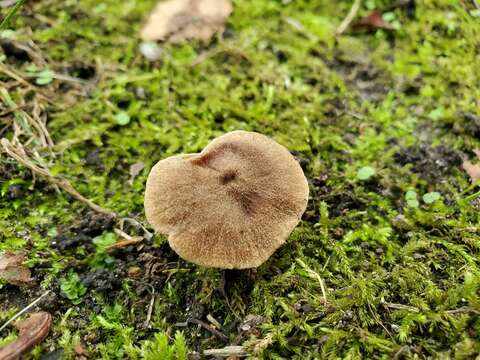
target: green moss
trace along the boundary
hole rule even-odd
[[[53,334],[30,355],[35,359],[51,349],[63,349],[64,359],[74,358],[73,346],[81,341],[94,358],[185,358],[186,348],[197,351],[226,345],[193,325],[186,328],[184,338],[174,324],[196,316],[192,309],[199,306],[219,319],[233,343],[240,320],[250,313],[264,317],[262,324],[239,338],[254,356],[267,359],[352,358],[391,358],[397,353],[409,358],[437,357],[472,358],[480,353],[480,282],[477,189],[452,160],[444,165],[434,156],[439,146],[467,155],[480,146],[478,125],[464,113],[480,115],[479,24],[460,1],[418,1],[414,19],[403,8],[394,9],[388,16],[399,27],[394,33],[346,34],[336,39],[334,33],[352,2],[270,1],[235,1],[235,10],[227,25],[231,35],[206,45],[195,41],[179,45],[162,44],[163,56],[158,62],[148,62],[139,55],[137,33],[154,1],[112,1],[71,0],[33,3],[13,23],[17,40],[34,40],[48,64],[44,69],[79,77],[84,69],[95,69],[99,82],[83,88],[55,79],[41,88],[56,93],[55,105],[46,104],[49,128],[58,156],[49,163],[52,173],[67,177],[82,194],[101,205],[144,222],[143,193],[148,171],[157,160],[178,153],[199,152],[213,137],[235,129],[259,131],[275,138],[303,159],[311,188],[311,200],[304,220],[272,258],[257,270],[254,281],[243,278],[229,287],[226,299],[219,290],[222,272],[179,262],[162,264],[162,282],[156,283],[150,328],[142,327],[151,296],[137,296],[138,281],[125,278],[115,301],[100,292],[77,293],[83,285],[65,281],[71,295],[60,299],[67,314],[56,313]],[[0,161],[0,250],[29,249],[29,266],[51,263],[43,272],[43,286],[49,288],[70,271],[114,270],[115,258],[98,249],[93,255],[80,248],[61,253],[52,244],[63,230],[77,225],[85,207],[36,178],[5,156]],[[399,155],[427,146],[424,169],[399,163]],[[16,105],[32,97],[19,87],[7,94]],[[370,0],[360,10],[359,17],[367,14],[370,9],[386,7],[391,2]],[[129,167],[137,162],[145,163],[145,169],[130,183]],[[8,58],[3,62],[25,73],[29,64]],[[154,236],[154,247],[169,251],[164,237]],[[85,159],[95,150],[101,165],[86,164]],[[359,177],[359,169],[375,169],[374,176]],[[8,320],[15,308],[0,312],[0,320]],[[416,207],[406,195],[410,191],[416,192]],[[85,298],[89,306],[74,306]],[[2,342],[15,336],[4,332]],[[121,260],[129,266],[139,259]],[[327,303],[323,299],[322,282],[325,288]]]

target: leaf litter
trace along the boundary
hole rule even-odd
[[[52,316],[49,312],[40,312],[32,313],[27,319],[17,322],[15,325],[19,332],[18,338],[14,341],[0,348],[0,359],[20,359],[22,355],[30,351],[34,347],[45,339],[49,334],[52,323]]]
[[[373,10],[368,14],[358,20],[352,24],[352,31],[364,31],[368,32],[377,30],[378,29],[390,30],[394,30],[394,27],[389,23],[384,20],[382,11],[377,10]]]
[[[463,170],[468,174],[472,182],[473,183],[477,182],[480,178],[480,164],[474,164],[468,161],[463,161],[462,166]],[[474,152],[476,156],[480,159],[480,150],[475,148]]]
[[[145,41],[153,41],[157,40],[166,41],[173,43],[177,43],[192,39],[208,40],[216,33],[223,31],[225,22],[233,10],[230,0],[169,0],[158,3],[149,16],[141,32],[141,38]]]
[[[5,252],[0,254],[0,278],[6,281],[11,284],[19,286],[27,286],[31,285],[33,281],[30,270],[22,264],[26,260],[24,255],[20,254],[16,254],[12,252]]]

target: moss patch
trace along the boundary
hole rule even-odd
[[[157,160],[178,153],[198,152],[214,137],[237,128],[265,133],[292,150],[303,166],[311,187],[311,200],[302,222],[284,246],[256,272],[224,273],[182,262],[169,248],[164,237],[156,234],[153,240],[109,254],[104,249],[115,236],[113,224],[38,178],[6,156],[0,157],[0,251],[26,249],[37,286],[25,291],[0,282],[0,322],[48,289],[52,290],[48,303],[41,306],[54,314],[55,324],[51,335],[29,355],[34,360],[51,351],[65,359],[75,358],[74,349],[79,342],[92,358],[183,358],[186,353],[242,343],[253,356],[268,359],[291,358],[390,358],[396,355],[411,358],[439,357],[472,358],[480,353],[479,203],[476,191],[458,165],[480,146],[480,74],[479,70],[480,24],[468,2],[418,1],[414,15],[402,8],[392,8],[387,17],[399,25],[397,31],[334,36],[335,29],[349,10],[351,2],[273,1],[237,1],[225,34],[208,44],[162,45],[162,59],[151,63],[139,55],[137,33],[154,1],[72,0],[29,3],[11,23],[16,41],[33,40],[39,58],[22,58],[6,51],[2,66],[15,69],[33,83],[40,77],[45,84],[35,88],[54,98],[53,102],[40,101],[54,144],[55,159],[45,152],[52,173],[67,177],[83,195],[103,206],[143,222],[143,192],[147,173]],[[32,93],[2,71],[1,78],[13,102],[33,112]],[[186,320],[205,320],[209,313],[221,323],[226,342]],[[388,1],[369,0],[358,13],[365,16],[372,8],[388,8]],[[131,181],[130,166],[142,162],[146,168]],[[46,81],[44,69],[64,76]],[[14,336],[14,330],[3,331],[1,342]],[[134,276],[132,268],[140,268],[141,277]],[[6,126],[12,114],[0,118]],[[1,135],[11,139],[11,127]],[[65,74],[83,81],[65,80]],[[370,176],[358,176],[366,168]]]

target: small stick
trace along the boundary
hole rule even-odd
[[[2,138],[0,142],[7,154],[32,171],[32,172],[45,178],[50,182],[67,192],[74,198],[84,203],[95,211],[112,216],[114,218],[118,218],[117,214],[111,210],[102,207],[94,203],[79,193],[71,184],[67,179],[60,179],[52,175],[49,171],[34,164],[23,154],[18,151],[6,138]]]
[[[121,237],[126,240],[130,241],[135,240],[134,238],[126,233],[122,230],[117,228],[114,228],[114,232]]]
[[[36,92],[40,98],[41,97],[44,100],[52,105],[56,105],[54,101],[50,99],[38,89],[19,75],[15,73],[15,72],[0,64],[0,72],[2,72],[6,75],[12,78],[28,88]]]
[[[463,313],[467,313],[480,314],[480,311],[473,308],[466,306],[464,306],[457,309],[447,310],[446,313],[451,315],[456,314]]]
[[[145,325],[148,329],[150,327],[150,323],[153,310],[154,303],[155,299],[155,289],[153,289],[151,298],[149,306],[147,313],[147,317],[146,320]]]
[[[207,320],[209,320],[216,328],[221,329],[222,325],[210,314],[207,315]]]
[[[47,291],[34,301],[21,310],[0,327],[0,332],[7,327],[7,326],[34,306],[39,302],[40,302],[42,298],[43,298],[51,292],[51,290],[47,290]]]
[[[392,303],[382,303],[387,307],[392,309],[403,310],[408,310],[414,312],[421,312],[419,311],[421,310],[416,307],[402,304]]]
[[[191,323],[199,325],[206,330],[213,334],[214,336],[223,341],[228,341],[228,337],[218,330],[216,329],[212,326],[200,320],[192,318],[191,318],[186,321],[189,323]]]
[[[211,349],[205,350],[203,351],[203,355],[207,356],[222,357],[237,356],[235,357],[245,357],[248,355],[243,346],[226,346],[226,347],[218,349]]]
[[[325,289],[323,279],[316,273],[315,273],[318,278],[318,280],[320,284],[321,289],[323,298],[325,305],[327,302],[326,292]]]
[[[200,54],[193,60],[189,66],[192,67],[193,67],[201,63],[211,57],[216,55],[220,53],[222,51],[219,49],[210,49]]]
[[[132,218],[126,217],[124,217],[120,219],[120,226],[122,230],[125,222],[129,223],[137,227],[141,228],[144,233],[144,237],[148,240],[150,240],[153,236],[153,234],[146,229],[144,225],[143,225],[138,221]]]
[[[401,357],[399,356],[406,351],[410,350],[409,349],[409,346],[407,345],[400,347],[398,351],[394,354],[393,359],[395,360]]]
[[[107,250],[111,250],[139,242],[144,238],[148,240],[152,238],[153,234],[146,229],[140,222],[132,218],[120,218],[117,213],[109,209],[104,208],[96,204],[79,193],[71,184],[68,180],[59,178],[51,174],[48,168],[41,167],[34,164],[21,147],[13,145],[7,138],[1,138],[0,143],[7,154],[14,159],[27,168],[32,171],[32,176],[38,175],[44,178],[52,184],[63,190],[69,194],[75,199],[85,204],[95,211],[104,214],[111,216],[114,220],[118,221],[121,229],[115,229],[119,235],[126,239],[110,246]],[[143,238],[135,237],[131,237],[122,230],[125,222],[127,222],[143,230]]]
[[[349,12],[345,18],[336,30],[334,34],[338,36],[342,34],[343,34],[355,17],[360,7],[361,1],[362,0],[354,0],[354,2]]]
[[[0,113],[0,117],[2,117],[8,115],[13,112],[18,111],[16,110],[20,110],[25,106],[19,105],[15,105],[14,107],[6,110]]]
[[[138,237],[130,240],[122,240],[115,243],[104,248],[108,252],[126,247],[130,245],[138,243],[142,241],[142,237]]]
[[[299,259],[297,259],[297,263],[302,266],[303,269],[308,273],[310,277],[317,279],[320,284],[320,286],[324,303],[324,305],[328,303],[327,299],[326,292],[323,279],[321,277],[318,273],[308,267],[304,262]]]

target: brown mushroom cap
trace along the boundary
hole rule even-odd
[[[159,161],[152,169],[148,177],[145,196],[145,209],[147,219],[156,231],[167,234],[170,245],[181,257],[196,264],[211,267],[239,269],[257,267],[267,260],[278,247],[283,244],[300,219],[306,208],[309,190],[307,181],[300,166],[286,148],[262,134],[243,131],[234,131],[216,138],[198,154],[178,155]]]

